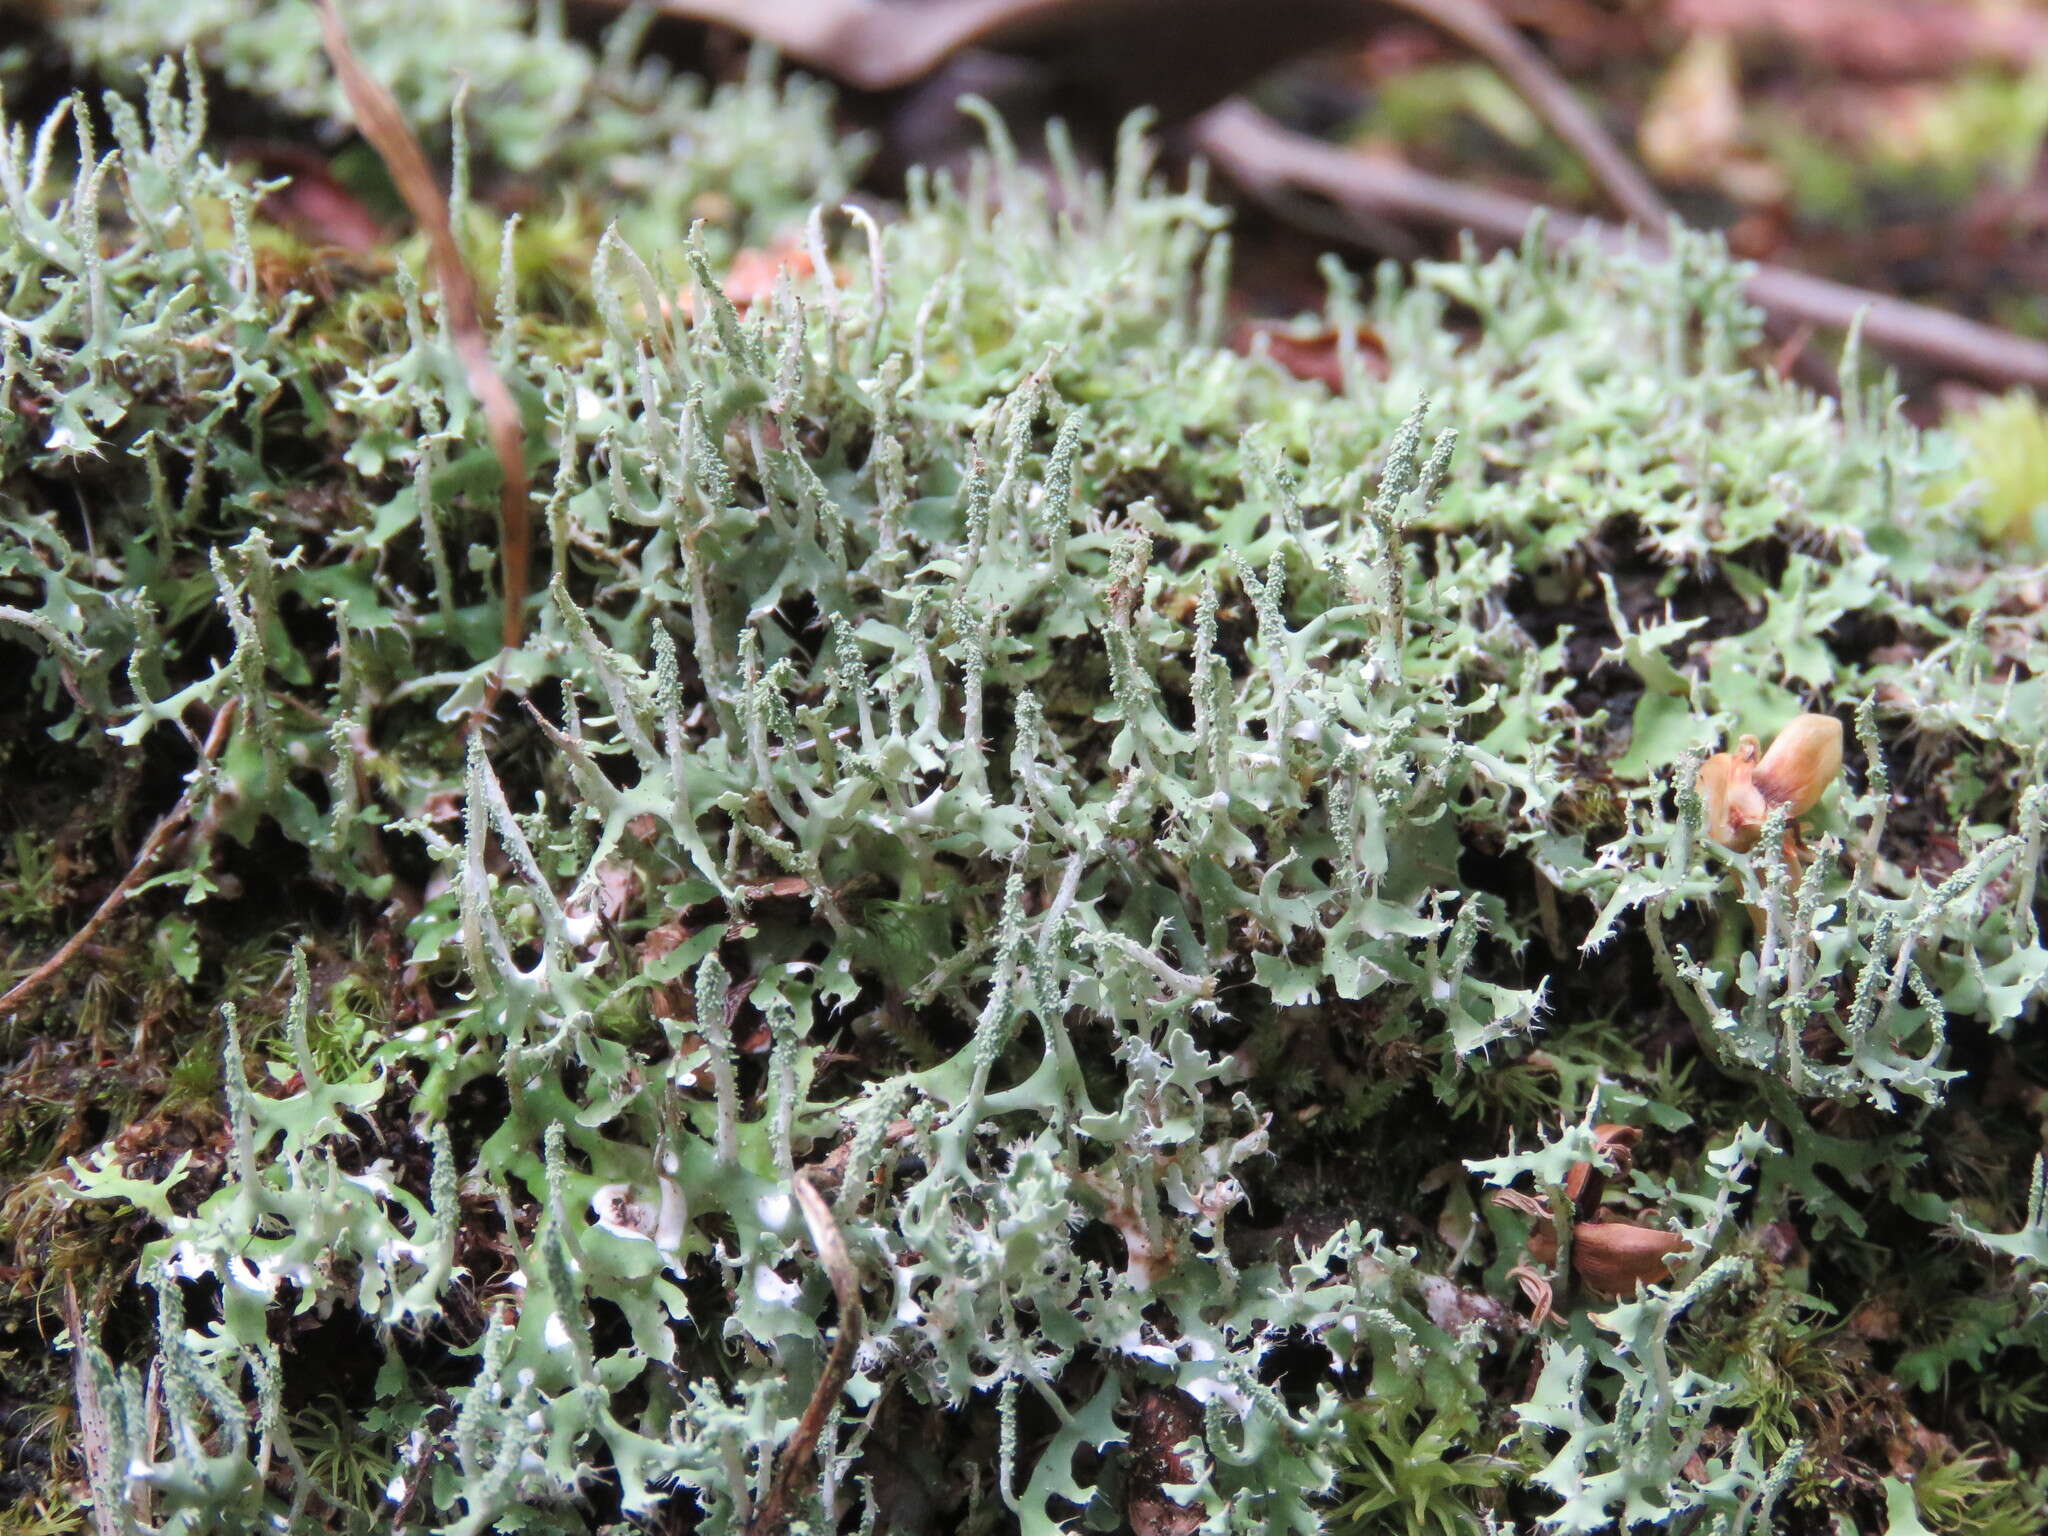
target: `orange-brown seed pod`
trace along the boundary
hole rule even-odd
[[[1753,785],[1770,807],[1788,806],[1795,817],[1808,813],[1840,771],[1843,763],[1844,733],[1841,721],[1830,715],[1802,714],[1784,727],[1753,771]]]
[[[1703,763],[1696,781],[1706,814],[1707,832],[1712,839],[1741,853],[1750,850],[1760,838],[1764,821],[1773,809],[1786,806],[1795,817],[1810,812],[1843,766],[1843,730],[1840,720],[1828,715],[1802,714],[1786,725],[1759,761],[1755,737],[1742,737],[1735,752],[1714,754]]]
[[[1705,808],[1708,835],[1716,842],[1740,852],[1749,850],[1757,842],[1768,810],[1752,779],[1757,754],[1754,738],[1745,737],[1735,753],[1716,753],[1705,760],[1696,781]]]

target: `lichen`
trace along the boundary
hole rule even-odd
[[[320,289],[258,260],[257,186],[215,157],[190,65],[14,133],[0,161],[0,640],[32,670],[8,729],[103,775],[194,776],[196,829],[138,907],[189,928],[161,982],[213,1121],[166,1157],[130,1133],[145,1113],[7,1151],[43,1182],[5,1234],[29,1289],[87,1278],[74,1353],[100,1410],[69,1481],[134,1529],[599,1530],[677,1507],[709,1533],[750,1527],[846,1326],[791,1180],[822,1187],[860,1286],[864,1331],[794,1512],[812,1528],[1109,1529],[1141,1486],[1208,1530],[1600,1528],[1692,1514],[1733,1536],[1794,1505],[1869,1517],[1893,1493],[1836,1409],[1773,1385],[1822,1322],[1896,1292],[1892,1369],[1980,1395],[1943,1433],[1973,1433],[2042,1363],[2040,1199],[2024,1193],[2034,1132],[1999,1078],[2039,1068],[2044,636],[2037,582],[1988,550],[1953,484],[1954,444],[1916,432],[1855,368],[1839,404],[1758,373],[1736,267],[1705,237],[1660,256],[1526,250],[1331,278],[1328,323],[1382,339],[1386,377],[1347,357],[1341,393],[1225,347],[1228,218],[1155,174],[1141,124],[1107,171],[1028,169],[999,135],[962,183],[917,172],[895,218],[817,214],[818,261],[744,307],[719,287],[738,245],[658,234],[708,153],[672,125],[629,146],[544,79],[484,67],[531,44],[583,85],[628,61],[486,19],[470,137],[507,167],[649,158],[646,174],[581,187],[588,265],[533,293],[508,274],[492,346],[525,410],[543,549],[523,647],[498,655],[493,459],[412,253]],[[1526,1226],[1479,1197],[1521,1179],[1547,1203],[1595,1147],[1595,1113],[1646,1133],[1612,1200],[1684,1232],[1671,1281],[1610,1302],[1560,1289],[1557,1325],[1532,1343],[1508,1307]],[[1748,853],[1707,839],[1695,780],[1705,753],[1810,711],[1844,720],[1857,747],[1791,859],[1782,808]],[[335,109],[309,54],[199,17],[195,55],[290,113]],[[793,194],[836,205],[849,162],[816,155],[723,191],[755,239]],[[141,992],[86,957],[27,1020],[92,1084],[75,1014],[95,986]],[[65,32],[87,63],[185,40],[141,3],[95,8],[136,29]],[[820,97],[755,74],[747,135],[816,133]],[[743,131],[722,97],[632,76],[709,139]],[[2009,1502],[2039,1467],[2019,1463],[1929,1516]],[[54,885],[19,921],[36,956],[74,902]],[[45,1232],[122,1219],[60,1273]],[[192,724],[234,704],[226,750],[199,767]],[[454,105],[386,59],[426,118]],[[524,704],[472,726],[498,675]],[[1962,1237],[1901,1274],[1891,1250]]]

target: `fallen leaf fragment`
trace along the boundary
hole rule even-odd
[[[1727,33],[1778,57],[1795,51],[1833,71],[1865,76],[1923,78],[1947,77],[1975,62],[2024,69],[2048,51],[2048,14],[2025,4],[1960,4],[1947,0],[1782,0],[1671,0],[1666,24],[1688,32],[1706,29]]]
[[[1637,143],[1646,166],[1662,179],[1683,183],[1711,182],[1739,146],[1743,122],[1734,51],[1725,35],[1704,31],[1694,34],[1660,79],[1639,123]]]
[[[1147,1388],[1140,1397],[1131,1436],[1131,1470],[1126,1512],[1134,1536],[1190,1536],[1203,1524],[1203,1509],[1182,1504],[1167,1489],[1195,1480],[1185,1456],[1174,1448],[1201,1433],[1202,1417],[1199,1408],[1184,1392]]]

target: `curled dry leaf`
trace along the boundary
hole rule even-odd
[[[1795,817],[1810,812],[1841,769],[1843,758],[1843,728],[1834,716],[1803,713],[1783,729],[1760,761],[1755,737],[1742,737],[1735,751],[1714,754],[1701,766],[1697,783],[1705,808],[1709,837],[1739,853],[1753,848],[1761,836],[1763,824],[1774,809],[1787,806]]]
[[[1550,1210],[1543,1202],[1528,1194],[1517,1190],[1500,1190],[1491,1195],[1491,1203],[1498,1207],[1515,1211],[1532,1219],[1549,1218]]]
[[[1556,1222],[1551,1210],[1543,1201],[1520,1191],[1503,1189],[1490,1197],[1494,1206],[1514,1211],[1529,1218],[1534,1224],[1524,1246],[1527,1258],[1547,1268],[1555,1264],[1559,1248]],[[1548,1282],[1542,1282],[1540,1294],[1532,1285],[1532,1280],[1541,1278],[1534,1268],[1525,1263],[1508,1273],[1518,1279],[1524,1292],[1538,1307],[1538,1325],[1550,1310],[1551,1294]]]
[[[1554,1299],[1553,1289],[1549,1281],[1530,1265],[1520,1264],[1508,1271],[1509,1277],[1515,1279],[1532,1306],[1530,1327],[1540,1329],[1552,1314]]]
[[[1598,1163],[1587,1161],[1572,1165],[1563,1187],[1574,1203],[1574,1217],[1570,1222],[1570,1268],[1574,1277],[1598,1296],[1627,1298],[1641,1285],[1669,1279],[1671,1261],[1690,1250],[1689,1240],[1671,1231],[1626,1222],[1587,1219],[1597,1206],[1606,1171]],[[1509,1271],[1532,1304],[1532,1326],[1540,1327],[1555,1309],[1553,1283],[1538,1267],[1555,1268],[1560,1248],[1558,1221],[1550,1206],[1536,1196],[1517,1190],[1500,1190],[1491,1195],[1493,1205],[1530,1217],[1534,1225],[1525,1243],[1525,1261]],[[1634,1150],[1643,1137],[1639,1128],[1615,1123],[1596,1126],[1595,1138],[1606,1160],[1622,1173],[1632,1168]]]

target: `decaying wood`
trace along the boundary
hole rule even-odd
[[[1241,99],[1214,108],[1190,129],[1190,144],[1252,194],[1312,194],[1381,219],[1440,228],[1467,228],[1489,241],[1511,243],[1522,238],[1542,206],[1514,196],[1426,174],[1403,164],[1361,156],[1286,129]],[[1778,266],[1754,265],[1745,286],[1748,297],[1767,313],[1794,322],[1846,330],[1861,317],[1861,336],[1874,348],[1948,372],[1992,383],[2048,387],[2048,345],[1940,311]],[[1610,248],[1655,248],[1657,236],[1597,220],[1551,212],[1544,233],[1553,246],[1584,237]]]

